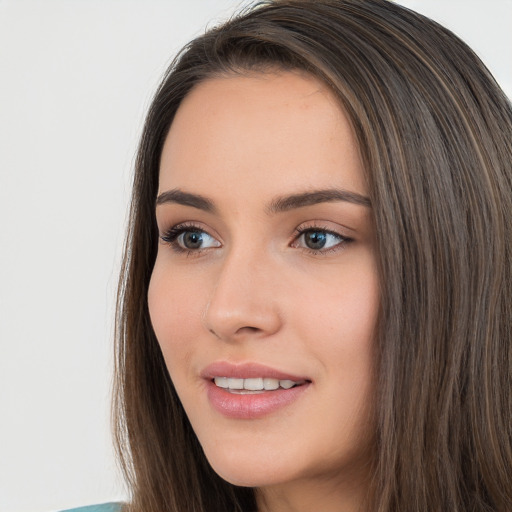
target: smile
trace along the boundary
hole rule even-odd
[[[299,386],[307,382],[303,380],[299,381],[295,381],[287,379],[265,378],[267,377],[245,378],[214,377],[213,381],[217,387],[222,388],[229,391],[229,392],[243,394],[255,394],[282,389],[288,390],[296,386]]]
[[[313,383],[309,376],[291,373],[254,362],[248,362],[236,364],[226,361],[217,361],[207,366],[201,371],[200,376],[206,384],[206,394],[209,404],[216,412],[229,419],[242,420],[250,420],[263,418],[267,416],[277,414],[284,408],[292,407],[294,403],[303,401],[301,397],[309,396]]]

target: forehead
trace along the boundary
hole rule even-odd
[[[183,101],[177,112],[164,145],[161,161],[159,192],[178,187],[208,194],[212,185],[224,186],[226,193],[249,191],[255,192],[265,186],[267,191],[280,193],[285,186],[292,192],[294,187],[298,189],[339,186],[361,193],[366,191],[359,151],[350,123],[335,97],[322,82],[311,76],[296,72],[280,72],[228,76],[209,79],[196,86]]]

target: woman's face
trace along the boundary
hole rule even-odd
[[[151,319],[173,383],[210,464],[223,478],[237,485],[261,487],[308,482],[316,479],[345,480],[367,464],[372,440],[371,404],[374,388],[372,369],[374,332],[379,305],[372,219],[359,151],[348,120],[329,91],[318,80],[294,72],[213,78],[197,86],[182,103],[173,122],[162,153],[156,215],[161,239],[148,293]]]

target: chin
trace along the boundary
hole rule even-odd
[[[253,430],[251,436],[237,436],[233,430],[227,438],[220,433],[199,438],[208,461],[213,469],[222,479],[236,486],[259,488],[278,486],[295,482],[338,480],[351,479],[368,471],[372,443],[365,437],[364,441],[356,435],[345,442],[341,441],[334,450],[330,443],[320,444],[314,448],[308,449],[308,440],[303,436],[280,435],[272,439],[258,436]]]
[[[226,447],[219,453],[219,445],[215,450],[211,451],[205,450],[206,457],[213,469],[221,478],[234,485],[244,487],[260,487],[269,486],[285,482],[296,478],[296,464],[289,463],[281,457],[277,458],[275,453],[270,457],[264,456],[261,450],[254,451],[245,449],[239,450],[233,450],[232,447]]]
[[[225,481],[236,486],[258,488],[267,487],[280,484],[295,479],[283,472],[279,471],[269,471],[264,468],[260,469],[255,467],[254,462],[250,467],[238,465],[232,466],[216,465],[212,465],[215,472]]]

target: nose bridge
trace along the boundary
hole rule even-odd
[[[248,334],[264,336],[272,333],[279,329],[280,319],[273,289],[275,267],[269,254],[263,250],[252,250],[248,247],[232,248],[226,255],[219,268],[206,309],[204,316],[206,328],[220,338],[227,340],[239,337],[244,334]]]

